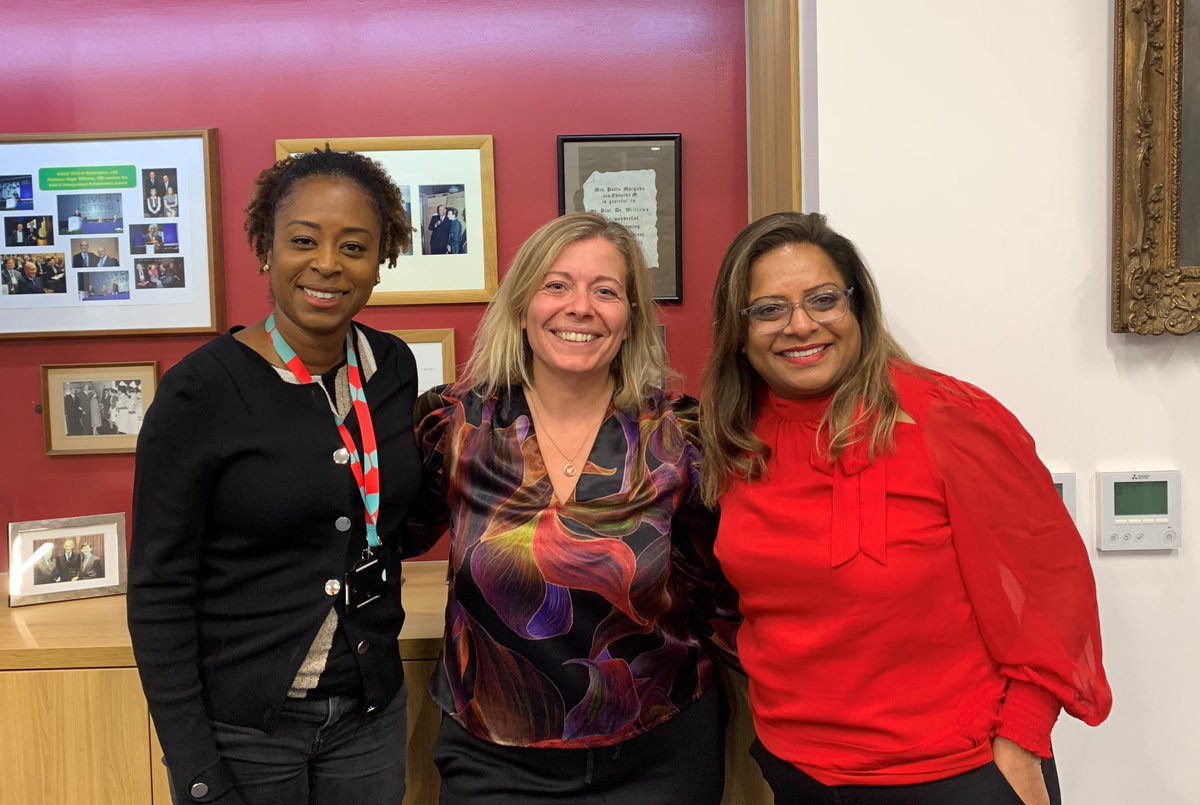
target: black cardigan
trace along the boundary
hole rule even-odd
[[[399,690],[403,676],[397,641],[404,617],[400,601],[399,529],[421,478],[411,421],[416,385],[415,361],[409,348],[395,337],[355,325],[372,349],[377,369],[364,386],[377,437],[382,485],[379,530],[388,563],[388,594],[359,612],[346,614],[342,596],[326,594],[326,580],[341,579],[365,547],[364,507],[348,464],[334,462],[334,452],[342,446],[325,392],[318,384],[298,385],[285,381],[263,358],[227,334],[195,351],[165,374],[142,427],[137,449],[128,586],[129,627],[138,668],[179,801],[219,801],[233,783],[219,758],[209,719],[271,732],[297,671],[332,605],[357,658],[366,708],[383,708]],[[358,445],[357,419],[352,411],[345,420]],[[188,792],[201,781],[209,792],[198,798]]]

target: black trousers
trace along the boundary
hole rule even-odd
[[[770,752],[756,738],[749,751],[761,768],[764,778],[773,791],[776,805],[1022,805],[1021,801],[993,762],[974,770],[942,780],[920,784],[893,786],[826,786]],[[1043,761],[1042,768],[1052,805],[1061,805],[1061,797],[1055,764],[1053,758]]]
[[[727,717],[719,685],[714,685],[699,700],[670,721],[624,743],[596,749],[542,749],[493,745],[470,734],[451,718],[444,715],[434,751],[434,760],[441,774],[441,805],[531,805],[538,803],[592,805],[718,805],[724,793],[724,740]]]
[[[270,735],[251,728],[211,721],[219,754],[233,778],[241,802],[254,805],[393,805],[404,799],[406,766],[404,749],[407,731],[407,689],[403,686],[389,705],[373,714],[364,714],[362,702],[355,697],[334,697],[327,699],[289,699],[284,703],[274,731]],[[174,803],[195,803],[186,791],[176,791],[176,782],[168,770]]]

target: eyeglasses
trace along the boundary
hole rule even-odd
[[[784,300],[775,300],[756,304],[741,310],[740,314],[748,318],[752,328],[758,333],[773,333],[782,330],[788,325],[795,310],[801,307],[813,323],[828,324],[843,318],[849,311],[848,301],[855,288],[823,290],[795,303]]]

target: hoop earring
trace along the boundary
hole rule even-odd
[[[270,269],[269,263],[263,263],[259,269],[258,274],[261,275],[268,273]]]

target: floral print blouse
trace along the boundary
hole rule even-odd
[[[698,503],[699,459],[695,400],[648,399],[636,413],[609,408],[572,497],[558,502],[543,463],[527,401],[520,386],[486,399],[467,386],[456,385],[429,390],[416,405],[417,438],[423,459],[423,487],[410,516],[405,554],[420,553],[450,528],[449,593],[443,649],[430,686],[434,701],[474,736],[494,744],[548,748],[584,748],[618,744],[671,719],[701,696],[714,679],[713,651],[731,657],[738,619],[736,597],[711,554],[718,516]]]

